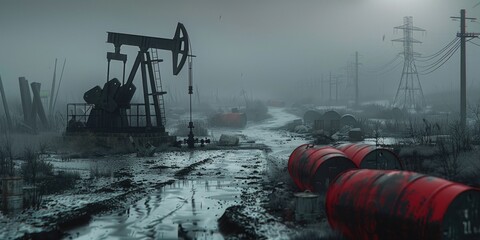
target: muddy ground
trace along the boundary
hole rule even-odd
[[[75,239],[265,239],[313,238],[324,239],[332,235],[324,218],[314,223],[302,224],[294,222],[293,205],[293,193],[296,191],[288,175],[287,166],[288,157],[295,147],[310,140],[301,135],[278,130],[279,127],[297,118],[280,108],[273,108],[268,111],[273,117],[258,124],[250,124],[243,130],[215,129],[211,130],[217,137],[224,133],[240,135],[243,148],[217,149],[208,150],[199,148],[194,151],[180,151],[158,152],[152,157],[138,157],[134,154],[123,154],[78,158],[65,158],[63,154],[48,153],[44,155],[45,160],[53,164],[56,171],[77,171],[81,177],[75,188],[60,194],[43,196],[43,201],[39,210],[27,210],[15,216],[0,216],[0,239],[35,238],[54,239],[58,238]]]

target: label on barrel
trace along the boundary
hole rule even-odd
[[[449,207],[444,217],[443,224],[443,239],[456,240],[476,240],[480,239],[480,193],[471,191],[469,192],[465,192],[459,195],[452,203]]]

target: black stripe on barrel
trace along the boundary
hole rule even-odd
[[[290,156],[288,163],[288,170],[291,177],[297,186],[301,191],[308,190],[315,192],[325,193],[326,190],[329,184],[337,175],[346,170],[356,168],[354,163],[340,151],[332,147],[314,147],[313,145],[305,144],[295,149]]]
[[[331,227],[339,231],[349,239],[366,239],[370,240],[381,239],[458,239],[467,240],[480,239],[480,190],[467,186],[442,179],[411,172],[361,169],[347,171],[337,177],[331,184],[327,192],[326,201],[326,213]]]

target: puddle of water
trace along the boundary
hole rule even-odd
[[[203,180],[195,181],[189,180],[183,181],[179,180],[173,184],[151,192],[145,197],[133,204],[130,208],[123,212],[94,217],[88,225],[75,229],[69,232],[74,239],[177,239],[181,237],[185,238],[206,239],[223,239],[222,235],[218,232],[217,221],[227,207],[240,203],[240,188],[234,180],[223,180]]]
[[[56,171],[78,172],[82,177],[87,178],[93,173],[105,175],[108,175],[123,168],[128,168],[132,167],[135,158],[129,155],[118,155],[120,156],[107,157],[103,158],[71,159],[64,161],[58,158],[54,157],[50,157],[45,160],[50,163],[51,163]]]

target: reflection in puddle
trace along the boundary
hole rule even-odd
[[[217,228],[217,220],[223,213],[226,208],[240,202],[240,189],[236,180],[227,181],[219,180],[183,181],[177,180],[173,185],[166,186],[159,190],[154,190],[145,197],[133,204],[130,208],[123,212],[94,217],[88,225],[70,231],[71,236],[81,239],[177,239],[181,237],[185,239],[191,238],[202,239],[223,239]]]

